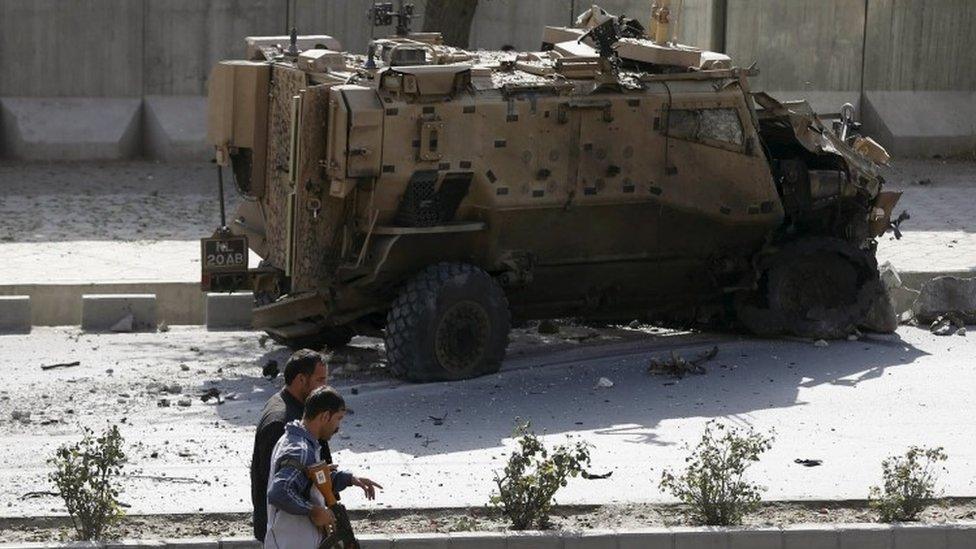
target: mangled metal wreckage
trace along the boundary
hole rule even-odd
[[[246,199],[227,227],[204,241],[203,287],[211,291],[254,289],[254,325],[290,345],[343,345],[355,334],[384,333],[391,372],[412,380],[459,379],[498,370],[512,320],[554,317],[632,318],[692,311],[739,324],[759,334],[787,333],[813,337],[842,337],[868,321],[869,311],[886,303],[875,260],[876,239],[886,231],[897,194],[883,192],[878,167],[888,156],[872,139],[858,135],[850,109],[832,122],[817,116],[804,102],[782,102],[748,87],[753,70],[734,67],[727,56],[670,42],[668,11],[657,8],[649,33],[635,20],[611,16],[594,6],[571,27],[546,27],[540,52],[467,51],[443,45],[437,33],[408,33],[374,41],[365,56],[342,52],[331,37],[248,38],[248,60],[222,62],[214,69],[210,90],[210,134],[219,164],[231,167],[236,188]],[[246,266],[246,246],[264,259],[255,269]]]

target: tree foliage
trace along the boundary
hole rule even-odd
[[[55,485],[64,502],[80,540],[102,540],[108,528],[115,524],[124,514],[118,500],[119,492],[117,482],[126,458],[122,449],[123,439],[117,427],[113,425],[97,437],[91,429],[85,427],[83,439],[77,443],[61,446],[47,462],[55,467],[49,478]]]
[[[771,447],[772,439],[750,429],[743,431],[710,420],[706,425],[701,440],[686,460],[686,470],[677,476],[668,469],[663,472],[660,486],[691,508],[691,518],[693,522],[703,525],[728,526],[741,524],[743,516],[758,506],[764,488],[745,479],[745,472],[750,465],[759,460],[760,455]]]
[[[914,521],[936,495],[935,487],[940,463],[948,459],[942,448],[925,448],[912,446],[904,456],[892,456],[882,461],[882,470],[883,486],[871,486],[869,500],[870,505],[879,512],[879,517],[882,522]]]
[[[518,439],[518,448],[510,457],[502,475],[494,475],[498,493],[491,498],[491,503],[500,509],[511,522],[514,530],[523,530],[535,527],[541,529],[548,528],[549,516],[555,493],[567,484],[568,478],[578,476],[590,462],[588,444],[579,441],[573,446],[561,445],[548,450],[530,429],[529,423],[517,423],[515,435]]]

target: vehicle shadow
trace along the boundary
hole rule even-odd
[[[573,361],[579,350],[566,350],[508,361],[499,373],[471,380],[419,385],[380,378],[335,378],[332,384],[345,396],[352,411],[332,444],[334,451],[349,450],[358,453],[391,451],[414,457],[440,455],[498,447],[512,434],[516,419],[529,420],[537,433],[556,434],[589,431],[597,436],[618,438],[621,444],[671,445],[655,432],[663,421],[690,417],[725,418],[734,423],[751,412],[804,405],[799,391],[827,384],[851,389],[876,379],[893,367],[905,368],[927,354],[895,335],[834,342],[824,349],[803,341],[723,339],[717,358],[706,364],[707,374],[676,379],[649,374],[646,368],[651,358],[669,355],[668,348],[642,350],[639,342],[617,346],[598,357]],[[238,392],[238,400],[226,402],[216,410],[222,419],[236,425],[255,424],[265,400],[281,385],[262,379],[258,364],[272,357],[282,362],[282,351],[275,348],[255,360],[249,374],[219,382],[230,391]],[[712,346],[709,340],[675,347],[687,359]],[[596,388],[601,376],[613,381],[613,388]]]

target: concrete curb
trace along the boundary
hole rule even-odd
[[[706,549],[970,549],[976,546],[976,522],[949,524],[802,524],[779,528],[730,528],[700,527],[658,528],[572,532],[466,532],[443,534],[359,535],[363,549],[457,549]],[[72,547],[83,547],[105,549],[124,548],[215,549],[258,549],[262,546],[253,539],[241,538],[195,539],[156,541],[125,541],[102,544],[26,543],[0,544],[0,549],[40,549]]]
[[[247,330],[252,328],[252,309],[254,304],[253,293],[207,293],[206,298],[206,318],[205,323],[208,330]]]
[[[24,284],[0,285],[0,296],[29,296],[31,300],[31,326],[76,326],[82,323],[82,296],[97,294],[156,294],[157,320],[172,325],[208,325],[209,298],[201,290],[198,282],[148,282],[129,282],[82,284]],[[968,271],[948,271],[944,272],[899,272],[904,287],[917,290],[933,278],[944,276],[971,277],[975,273]],[[231,312],[223,308],[242,306],[240,301],[235,305],[221,303],[210,315],[217,315],[217,328],[223,320],[220,316]],[[234,326],[221,327],[217,329],[250,329],[250,321],[238,316]],[[250,293],[233,294],[232,298],[240,300],[251,300]],[[235,315],[244,315],[239,310]],[[898,307],[905,307],[904,301]]]
[[[82,311],[81,328],[86,331],[106,331],[110,330],[123,319],[130,315],[132,319],[129,328],[119,331],[155,331],[157,326],[156,303],[156,296],[152,294],[97,294],[82,296]]]
[[[31,332],[31,302],[29,296],[21,295],[13,296],[0,296],[0,334],[27,333]]]

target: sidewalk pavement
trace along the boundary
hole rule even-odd
[[[197,282],[199,278],[199,237],[211,234],[218,221],[218,208],[211,166],[204,164],[178,165],[136,162],[129,163],[64,165],[12,164],[0,166],[0,220],[0,280],[5,284],[61,284],[85,282]],[[976,163],[933,160],[896,160],[892,169],[886,170],[888,188],[905,192],[894,214],[908,210],[912,218],[901,226],[905,237],[898,241],[888,233],[879,241],[878,262],[891,261],[900,272],[927,278],[940,274],[976,271]],[[238,199],[230,190],[227,211],[233,212]],[[257,265],[258,257],[252,254],[251,263]]]

